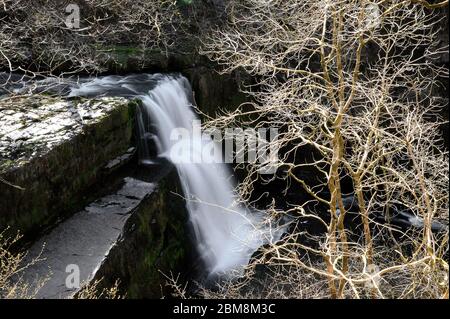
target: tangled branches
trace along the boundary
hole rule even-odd
[[[257,88],[248,93],[253,95],[256,102],[212,121],[212,125],[219,127],[234,125],[260,127],[269,125],[282,128],[276,147],[283,150],[278,166],[280,173],[272,178],[286,181],[285,194],[298,186],[307,198],[284,209],[283,213],[296,216],[298,220],[315,220],[325,231],[320,235],[311,235],[297,229],[281,242],[266,248],[255,265],[261,263],[277,267],[275,278],[298,272],[312,274],[328,284],[327,296],[335,298],[356,297],[439,298],[448,296],[448,264],[445,256],[448,251],[448,226],[435,233],[437,222],[448,225],[448,154],[441,139],[439,112],[447,102],[434,93],[443,78],[448,77],[448,70],[438,63],[438,57],[449,49],[437,41],[441,16],[437,8],[447,6],[447,1],[433,3],[424,1],[306,0],[253,0],[231,1],[227,5],[228,25],[217,29],[204,42],[204,53],[223,65],[226,72],[243,68],[258,80]],[[256,182],[262,180],[256,163],[247,167],[249,174],[239,188],[244,199],[249,200],[254,195]],[[412,228],[404,229],[396,226],[392,221],[403,215]],[[309,161],[298,160],[306,151]],[[305,170],[315,177],[305,178]],[[305,236],[310,239],[306,245],[302,240]]]
[[[182,20],[179,9],[175,1],[164,0],[152,1],[108,0],[97,1],[89,0],[83,1],[49,0],[36,1],[16,0],[1,0],[0,5],[0,67],[10,72],[23,72],[28,75],[52,74],[65,75],[79,73],[95,73],[105,71],[105,65],[115,57],[109,53],[119,45],[130,45],[141,50],[168,50],[174,44],[173,37]],[[69,13],[75,8],[73,20]]]

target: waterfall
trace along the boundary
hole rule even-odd
[[[226,164],[220,163],[215,159],[221,156],[221,146],[215,144],[210,135],[198,131],[195,125],[199,120],[192,107],[192,91],[188,80],[181,76],[147,75],[134,75],[123,77],[114,76],[101,78],[86,82],[71,90],[70,96],[90,94],[98,95],[103,94],[139,97],[143,104],[138,120],[141,139],[153,138],[157,146],[159,156],[167,159],[173,163],[178,171],[198,250],[210,274],[224,274],[242,270],[248,263],[253,252],[263,245],[279,238],[279,231],[272,231],[268,224],[263,222],[264,213],[252,211],[240,204],[234,192],[235,184],[232,178],[232,172]],[[141,161],[150,161],[149,152],[144,149],[141,153]]]

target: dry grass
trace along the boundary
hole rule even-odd
[[[26,252],[15,252],[17,247],[12,248],[22,238],[19,234],[13,237],[7,236],[7,229],[0,233],[0,299],[35,299],[39,291],[45,284],[49,278],[50,274],[46,276],[43,275],[34,282],[32,286],[22,278],[22,272],[29,267],[41,261],[41,257],[39,256],[26,263]],[[112,287],[103,288],[101,284],[103,279],[92,281],[82,287],[73,298],[80,299],[122,299],[125,297],[119,293],[119,284],[118,280]]]
[[[44,285],[47,280],[45,277],[39,279],[32,289],[21,277],[21,273],[28,267],[40,261],[40,256],[37,257],[27,264],[24,264],[24,260],[26,256],[26,253],[22,252],[13,253],[11,247],[19,241],[21,237],[19,234],[13,237],[6,236],[7,229],[0,233],[0,299],[30,299],[35,297],[40,288]]]
[[[76,299],[124,299],[126,295],[122,295],[119,291],[119,281],[117,280],[113,286],[108,288],[101,288],[102,279],[98,280],[95,280],[84,286],[78,291],[74,297]]]

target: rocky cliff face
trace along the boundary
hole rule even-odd
[[[189,240],[187,214],[180,184],[176,170],[165,162],[149,167],[135,166],[134,155],[134,120],[139,101],[110,97],[65,99],[36,94],[36,95],[0,99],[0,119],[2,123],[0,130],[0,230],[21,231],[29,240],[41,235],[32,245],[27,260],[31,261],[39,255],[41,260],[29,267],[21,274],[30,287],[37,287],[43,278],[47,279],[36,296],[40,298],[71,298],[80,290],[66,287],[67,265],[76,265],[80,271],[81,285],[89,284],[92,280],[101,279],[101,287],[111,287],[119,278],[121,293],[130,298],[161,298],[166,280],[164,275],[185,273],[188,268],[192,245]]]
[[[27,233],[40,229],[60,219],[62,212],[72,212],[86,201],[87,196],[86,191],[104,175],[109,161],[127,152],[132,145],[132,134],[135,103],[121,98],[103,98],[87,100],[83,99],[67,100],[39,95],[28,97],[8,98],[0,100],[0,120],[2,124],[0,131],[0,177],[3,181],[0,185],[0,229],[10,226],[12,230],[18,230]]]

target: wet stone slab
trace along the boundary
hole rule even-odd
[[[80,281],[81,285],[93,278],[107,256],[112,247],[120,240],[124,226],[134,210],[138,207],[142,200],[152,193],[156,188],[155,184],[141,181],[133,178],[126,177],[122,188],[115,193],[99,199],[89,205],[83,210],[75,214],[71,218],[60,224],[47,235],[38,240],[31,248],[27,257],[27,262],[38,256],[41,260],[25,270],[22,277],[34,288],[38,283],[38,278],[49,277],[47,281],[37,294],[36,298],[69,298],[79,290],[73,287],[67,288],[66,281],[75,266],[80,272]]]

